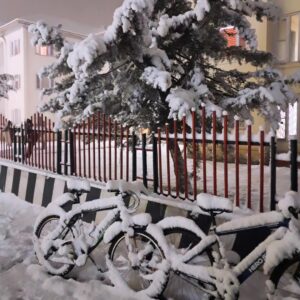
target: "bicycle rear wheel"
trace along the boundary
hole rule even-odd
[[[293,299],[300,299],[300,270],[299,266],[300,262],[300,256],[291,260],[287,260],[283,261],[280,265],[275,268],[270,277],[271,284],[274,285],[271,287],[272,293],[272,300]]]
[[[165,258],[165,255],[158,245],[157,241],[148,233],[140,229],[135,229],[133,236],[128,237],[126,233],[120,233],[112,242],[108,252],[109,258],[125,283],[127,284],[129,288],[137,292],[145,291],[148,296],[155,297],[159,296],[163,291],[167,283],[167,273],[162,281],[160,277],[155,275],[161,272],[160,266],[163,262]],[[150,296],[146,290],[152,291]]]
[[[193,279],[182,274],[178,274],[175,272],[171,271],[169,279],[168,284],[163,295],[167,298],[171,298],[177,300],[215,299],[213,297],[205,293],[201,287],[203,287],[203,284],[197,280]],[[171,228],[164,230],[164,234],[168,242],[170,247],[179,254],[183,254],[187,251],[191,249],[198,244],[202,239],[192,231],[186,229],[180,228]],[[208,267],[213,265],[214,260],[212,254],[212,249],[206,249],[203,253],[193,258],[188,264],[206,266]]]
[[[34,244],[35,249],[39,263],[45,267],[50,274],[55,275],[64,276],[70,272],[74,268],[74,264],[59,262],[63,255],[59,255],[57,251],[53,250],[51,255],[47,257],[41,252],[41,244],[46,237],[58,226],[60,217],[57,215],[49,215],[42,220],[36,227],[36,229],[34,233],[36,237]],[[63,239],[67,241],[73,239],[74,235],[72,229],[68,229],[64,234]]]

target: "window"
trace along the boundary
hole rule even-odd
[[[280,139],[286,139],[286,137],[293,136],[297,136],[298,130],[298,106],[296,102],[294,105],[289,105],[288,113],[281,112],[281,121],[279,125],[279,129],[277,131],[277,137]]]
[[[19,75],[14,75],[13,84],[14,89],[17,90],[21,88],[21,76]]]
[[[239,46],[244,47],[245,47],[245,40],[242,38],[240,36],[237,28],[230,26],[231,27],[221,28],[220,31],[222,35],[227,41],[227,47]]]
[[[13,40],[12,42],[11,40],[10,47],[10,54],[11,56],[15,56],[19,54],[20,54],[20,40]]]
[[[47,46],[41,46],[37,45],[35,48],[35,52],[37,55],[46,56],[52,56],[53,54],[53,47],[51,45]]]
[[[40,77],[38,74],[36,77],[37,89],[42,89],[53,88],[54,86],[54,80],[44,76]]]
[[[300,14],[296,14],[287,16],[278,21],[274,32],[276,36],[274,53],[277,58],[279,62],[283,63],[290,62],[298,62],[300,59],[300,50],[299,46],[300,36]]]

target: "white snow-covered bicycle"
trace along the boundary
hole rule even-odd
[[[206,235],[192,219],[181,217],[169,217],[164,219],[157,224],[160,228],[148,226],[146,231],[151,234],[158,243],[158,248],[162,250],[171,265],[169,283],[164,295],[168,298],[170,289],[172,298],[183,300],[188,299],[238,299],[241,284],[249,278],[258,268],[263,267],[266,282],[264,295],[269,299],[300,299],[300,274],[299,270],[300,252],[300,223],[297,218],[300,211],[300,204],[299,195],[294,192],[288,192],[284,198],[278,202],[279,211],[267,212],[235,219],[217,226],[215,216],[224,212],[232,212],[233,208],[229,199],[203,194],[198,195],[197,204],[201,211],[211,216],[212,224],[211,230],[212,234]],[[252,251],[239,262],[230,259],[221,240],[221,236],[228,236],[243,231],[258,228],[267,228],[271,230],[270,234]],[[190,235],[189,242],[181,246],[179,242]]]
[[[94,249],[103,241],[110,244],[107,259],[107,263],[117,271],[126,265],[127,272],[123,279],[131,290],[145,292],[147,296],[154,297],[161,292],[157,287],[157,281],[167,283],[168,277],[166,272],[167,268],[163,251],[159,247],[156,240],[145,230],[151,222],[151,216],[145,213],[133,215],[139,203],[138,194],[145,191],[144,186],[138,182],[132,183],[127,183],[123,181],[109,181],[106,188],[117,196],[80,203],[80,196],[91,191],[88,182],[78,181],[68,181],[68,188],[70,192],[64,194],[51,203],[47,207],[37,218],[34,228],[34,246],[39,263],[45,267],[50,274],[63,276],[67,274],[76,266],[83,266],[89,257],[95,263],[91,255]],[[86,213],[108,210],[107,216],[97,225],[83,222],[83,217]],[[67,205],[71,205],[71,209],[65,210]]]

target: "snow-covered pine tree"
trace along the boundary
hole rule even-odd
[[[7,74],[0,74],[0,99],[3,98],[8,98],[8,93],[10,90],[14,90],[13,83],[12,85],[13,77],[14,76]]]
[[[227,110],[232,116],[237,115],[244,119],[251,119],[251,111],[255,109],[270,122],[273,128],[277,128],[280,117],[280,110],[286,110],[289,103],[293,103],[297,99],[287,85],[288,79],[282,77],[280,73],[270,67],[272,60],[271,54],[257,50],[256,32],[251,27],[248,17],[256,17],[260,22],[264,17],[272,18],[277,14],[273,4],[259,0],[125,0],[115,12],[113,22],[102,35],[90,35],[85,39],[73,45],[62,40],[59,30],[53,30],[43,22],[31,27],[34,37],[34,44],[40,43],[45,44],[55,42],[58,58],[56,62],[44,69],[43,73],[56,80],[55,88],[44,91],[44,95],[50,96],[50,100],[44,100],[40,110],[55,112],[62,125],[79,121],[87,115],[100,108],[105,112],[114,115],[129,125],[151,126],[152,128],[167,121],[175,114],[180,121],[184,115],[190,125],[190,109],[194,106],[197,112],[201,103],[205,103],[209,115],[212,110]],[[234,26],[246,43],[245,47],[234,46],[230,48],[220,29],[229,25]],[[244,72],[238,69],[230,70],[221,68],[221,63],[235,62],[253,66],[253,72]]]

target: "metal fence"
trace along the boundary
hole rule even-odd
[[[131,128],[124,126],[101,112],[96,112],[81,123],[68,130],[55,131],[53,122],[43,115],[37,113],[18,127],[14,126],[9,120],[0,115],[0,158],[9,160],[33,167],[53,172],[58,174],[71,175],[105,182],[112,179],[136,180],[140,179],[156,193],[177,198],[195,200],[198,193],[203,192],[234,198],[235,204],[240,207],[241,197],[248,208],[252,208],[255,200],[259,211],[266,209],[265,172],[266,165],[270,166],[270,189],[268,193],[270,200],[270,209],[275,209],[276,179],[276,140],[275,136],[261,129],[258,134],[253,134],[253,128],[250,122],[243,123],[237,118],[229,120],[226,112],[219,116],[215,111],[208,115],[203,105],[197,115],[194,109],[180,120],[175,119],[149,134],[138,132],[134,132]],[[297,141],[291,141],[291,180],[293,189],[297,189]],[[251,188],[258,183],[259,187],[258,199],[253,200]],[[253,164],[259,167],[258,173],[253,174]],[[241,196],[241,185],[247,194]],[[260,180],[253,182],[253,176],[258,176]],[[259,155],[253,156],[253,149],[257,150]],[[241,172],[247,174],[241,179]]]

